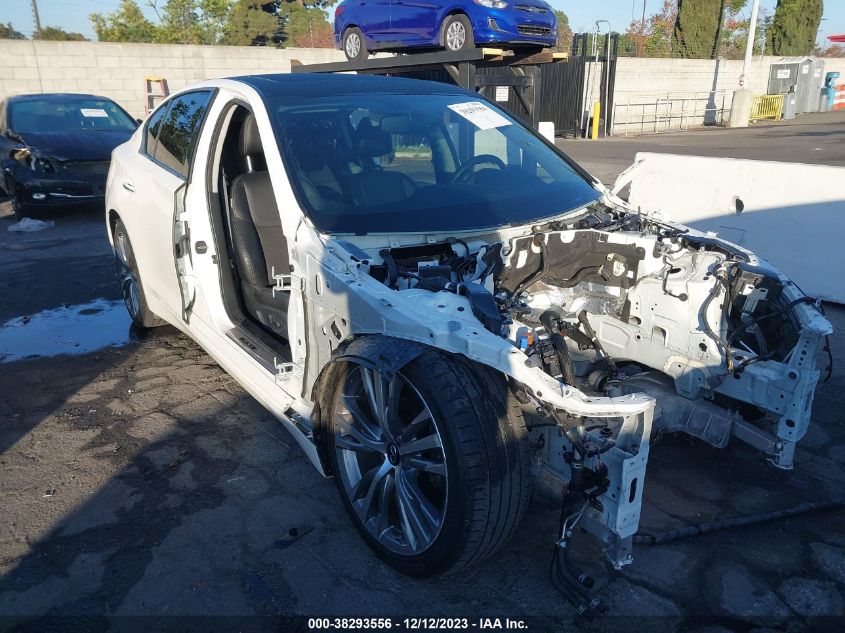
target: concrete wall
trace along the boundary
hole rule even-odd
[[[343,60],[343,52],[330,49],[278,49],[259,47],[233,47],[38,41],[26,40],[0,40],[0,99],[13,94],[40,92],[86,92],[109,97],[124,107],[134,116],[143,117],[145,108],[143,76],[154,75],[165,77],[172,92],[198,80],[239,75],[290,71],[290,59],[298,59],[304,63],[317,63]]]
[[[165,76],[172,92],[198,80],[246,74],[290,71],[290,59],[298,59],[304,63],[317,63],[343,60],[342,52],[330,49],[278,49],[258,47],[229,47],[16,40],[0,40],[0,98],[13,94],[39,92],[89,92],[114,99],[135,116],[143,117],[145,106],[143,77],[149,75]],[[713,121],[723,106],[729,110],[732,93],[737,87],[742,62],[737,60],[710,60],[619,58],[615,86],[616,123],[614,133],[652,131],[656,112],[660,120],[657,126],[690,127]],[[754,93],[765,94],[769,64],[782,58],[757,56],[753,61],[748,85]],[[585,105],[589,110],[599,94],[601,63],[591,66],[593,81],[585,87]],[[845,58],[827,58],[824,71],[839,70],[845,78]],[[689,113],[682,117],[677,114],[685,108]],[[627,107],[631,101],[645,105]],[[630,124],[624,124],[626,110]],[[665,101],[656,105],[657,96]],[[693,93],[700,93],[696,99],[691,99]]]
[[[742,60],[713,60],[621,57],[617,61],[614,104],[616,110],[613,134],[633,133],[662,131],[669,126],[673,129],[696,126],[716,122],[722,115],[723,108],[729,113],[733,91],[737,89],[742,68]],[[766,94],[770,65],[785,58],[771,56],[753,58],[746,85],[755,95]],[[585,107],[589,109],[598,98],[600,83],[599,74],[603,72],[602,63],[588,65],[595,79],[585,87]],[[845,58],[825,58],[825,72],[838,71],[845,77]]]

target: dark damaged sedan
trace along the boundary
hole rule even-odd
[[[7,199],[0,209],[20,216],[70,205],[102,205],[112,149],[128,140],[137,127],[136,121],[116,103],[103,97],[81,94],[39,94],[9,97],[0,104],[0,201]]]

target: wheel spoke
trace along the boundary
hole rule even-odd
[[[446,466],[445,462],[439,462],[426,459],[419,457],[411,457],[405,462],[408,467],[424,471],[445,477],[447,474]]]
[[[400,455],[408,455],[442,447],[441,441],[439,435],[435,432],[430,435],[405,443],[399,447],[399,451]]]
[[[380,425],[383,411],[380,406],[384,403],[379,401],[377,394],[377,389],[380,391],[380,384],[378,389],[375,384],[380,383],[380,379],[375,375],[377,371],[361,367],[360,370],[363,387],[369,403],[373,417]]]
[[[390,519],[390,501],[393,496],[395,485],[395,474],[391,469],[384,478],[382,483],[379,487],[378,496],[376,500],[377,507],[375,517],[370,521],[374,523],[374,529],[376,537],[380,538],[391,528]]]
[[[336,436],[335,441],[336,447],[359,452],[372,452],[385,453],[386,449],[386,444],[377,440],[376,438],[370,437],[354,426],[354,423],[347,419],[341,414],[337,414],[335,418],[335,423],[338,430],[343,434],[348,435],[357,440],[357,444],[353,442],[341,435]]]
[[[412,537],[414,543],[427,545],[432,539],[434,533],[439,526],[441,517],[440,513],[426,498],[404,471],[401,467],[397,470],[396,481],[397,499],[400,505],[400,512],[403,518],[403,530],[408,538]],[[409,545],[414,549],[418,549],[411,543],[409,538]]]
[[[343,402],[344,406],[356,423],[360,426],[362,430],[369,434],[373,440],[381,440],[380,426],[377,421],[372,419],[365,415],[358,404],[356,397],[347,395],[343,395]]]
[[[408,508],[410,504],[405,495],[403,495],[398,484],[398,477],[397,484],[394,489],[396,501],[400,518],[400,528],[407,544],[412,551],[416,551],[419,549],[418,544],[418,538],[410,518],[410,512]]]
[[[391,464],[385,460],[379,467],[373,469],[367,473],[362,478],[355,490],[360,496],[363,495],[356,507],[362,520],[366,523],[370,516],[374,498],[376,498],[381,487],[380,484],[388,473],[392,470]]]
[[[389,441],[393,441],[393,433],[389,423],[394,419],[397,412],[399,391],[396,374],[388,382],[379,370],[368,370],[362,368],[362,380],[373,414],[381,428],[385,438]]]
[[[422,424],[431,420],[432,416],[427,406],[423,406],[422,410],[414,419],[410,421],[397,438],[397,442],[401,444],[417,434]]]

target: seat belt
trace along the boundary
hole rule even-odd
[[[222,184],[224,199],[224,214],[226,223],[226,227],[228,235],[226,240],[227,251],[230,269],[234,271],[237,276],[237,268],[234,256],[234,249],[231,216],[231,203],[229,191],[229,182],[224,168],[221,167]]]

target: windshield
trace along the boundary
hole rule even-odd
[[[320,231],[331,233],[435,232],[468,230],[523,224],[578,208],[599,198],[598,192],[578,172],[533,133],[503,111],[464,95],[424,95],[374,94],[314,98],[269,104],[276,117],[279,143],[306,212]]]
[[[89,130],[94,131],[135,131],[136,122],[124,111],[112,101],[104,99],[81,98],[58,101],[51,99],[30,99],[13,102],[9,105],[9,128],[19,134],[34,133],[39,134],[76,132]]]

